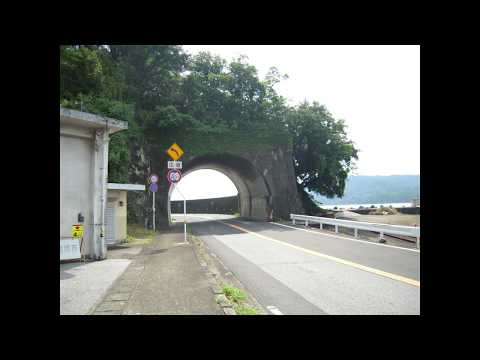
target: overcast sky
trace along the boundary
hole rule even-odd
[[[186,52],[193,54],[207,50],[228,60],[246,54],[249,63],[256,67],[260,78],[263,79],[269,68],[275,65],[281,73],[287,74],[289,78],[276,85],[277,92],[288,99],[290,105],[294,105],[304,100],[317,101],[328,109],[335,118],[345,120],[349,137],[360,151],[355,175],[384,175],[419,174],[420,170],[420,46],[297,46],[275,45],[183,45]],[[191,177],[190,185],[183,190],[191,194],[192,198],[200,198],[214,190],[217,194],[224,187],[225,196],[231,195],[231,182],[217,180],[211,190],[207,185],[212,182],[207,175],[198,172],[189,174],[185,181]],[[180,183],[181,189],[186,185]]]

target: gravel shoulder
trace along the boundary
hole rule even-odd
[[[337,218],[342,218],[346,219],[348,218],[353,220],[367,222],[376,223],[380,223],[393,225],[412,226],[420,226],[420,215],[399,214],[391,215],[364,215],[349,211],[345,211],[342,213],[338,213]]]

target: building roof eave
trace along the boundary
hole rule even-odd
[[[123,130],[128,129],[128,122],[119,120],[94,114],[84,112],[76,110],[60,107],[60,122],[65,124],[98,129],[108,128],[110,134]]]

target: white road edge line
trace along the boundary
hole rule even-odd
[[[269,311],[275,315],[283,315],[283,314],[277,307],[273,306],[266,306],[266,307]]]
[[[201,216],[195,215],[187,214],[187,217],[204,218],[203,219],[215,220],[215,218],[205,216]]]
[[[293,229],[307,232],[319,235],[323,235],[331,237],[343,239],[351,241],[358,242],[366,244],[381,246],[399,249],[409,251],[420,253],[420,250],[401,247],[397,246],[378,243],[371,242],[362,240],[358,240],[345,237],[316,231],[299,228],[275,222],[269,222],[276,225],[282,226]],[[247,222],[243,222],[239,220],[235,220],[235,218],[229,219],[217,219],[209,217],[202,216],[188,215],[194,217],[218,221],[223,220],[231,220],[245,224],[250,224]]]
[[[277,225],[286,227],[302,231],[308,232],[319,235],[323,235],[347,240],[357,242],[373,245],[388,247],[404,250],[420,253],[420,251],[419,250],[389,245],[378,243],[371,242],[362,240],[358,240],[340,236],[331,234],[327,234],[327,233],[304,229],[291,226],[274,222],[269,222],[276,225]]]

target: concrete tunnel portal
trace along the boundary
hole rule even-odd
[[[186,162],[182,172],[182,178],[197,170],[206,169],[216,170],[228,177],[233,183],[237,189],[239,198],[239,208],[240,216],[249,219],[263,221],[267,221],[271,219],[272,199],[272,195],[267,181],[261,173],[257,171],[252,163],[248,160],[238,156],[226,154],[207,155],[196,157]],[[169,222],[171,225],[171,212],[170,201],[173,190],[173,185],[170,185],[168,195],[167,209]]]

